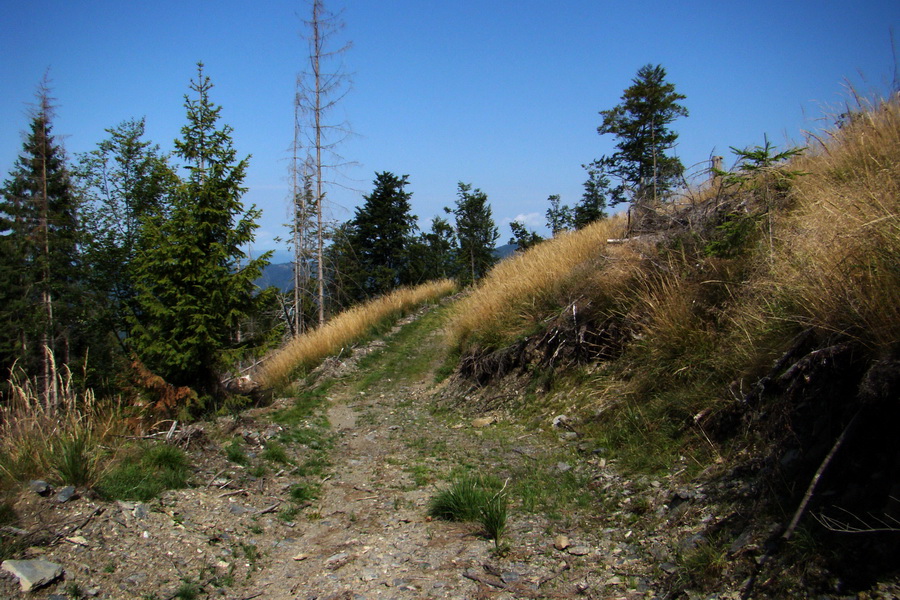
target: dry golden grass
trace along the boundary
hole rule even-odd
[[[455,291],[456,283],[450,280],[439,280],[411,288],[401,288],[389,294],[352,308],[338,315],[320,327],[307,334],[294,338],[283,347],[268,356],[253,377],[263,388],[272,389],[286,385],[294,374],[318,365],[323,359],[364,338],[384,323],[398,317],[427,302],[434,301]]]
[[[773,282],[781,293],[792,300],[799,319],[810,326],[849,334],[877,349],[896,345],[900,337],[900,168],[900,99],[894,98],[859,112],[847,125],[832,132],[828,140],[811,155],[797,161],[797,168],[807,172],[795,185],[796,209],[786,221],[781,232],[780,249],[773,271]]]
[[[492,270],[470,295],[459,303],[448,327],[453,344],[460,345],[473,336],[484,342],[506,339],[524,333],[530,327],[574,301],[587,287],[591,287],[600,265],[609,263],[610,272],[622,268],[609,259],[606,239],[622,237],[625,226],[624,219],[614,218],[595,223],[581,230],[562,234],[501,262]]]
[[[90,389],[78,394],[68,370],[57,373],[53,368],[58,400],[54,406],[48,406],[34,381],[23,377],[15,377],[8,383],[5,401],[0,408],[0,479],[7,484],[31,478],[51,478],[66,484],[87,485],[95,484],[101,473],[101,468],[111,448],[119,445],[119,436],[125,430],[121,407],[109,404],[101,406]]]

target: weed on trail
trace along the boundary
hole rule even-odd
[[[501,543],[500,539],[506,530],[507,522],[507,505],[506,486],[497,477],[468,474],[456,479],[449,487],[441,491],[433,497],[429,506],[428,514],[433,517],[447,520],[467,522],[477,522],[482,525],[484,536],[495,541],[495,548],[499,551]]]
[[[99,493],[104,497],[111,500],[117,499],[128,500],[149,501],[165,490],[183,488],[188,486],[189,471],[187,457],[183,451],[175,447],[162,444],[160,445],[140,445],[133,447],[117,465],[105,474],[97,487]]]

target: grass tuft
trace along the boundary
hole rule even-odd
[[[468,474],[457,479],[447,488],[437,493],[432,499],[429,505],[428,514],[433,517],[448,520],[464,522],[477,522],[482,525],[485,536],[494,540],[496,549],[500,550],[500,540],[506,529],[507,519],[507,505],[506,487],[498,478],[491,476],[479,476]]]
[[[137,500],[146,502],[154,498],[167,489],[179,489],[187,487],[189,475],[187,458],[183,451],[175,447],[163,444],[159,445],[141,445],[130,448],[117,464],[104,475],[97,487],[99,493],[107,499]]]
[[[118,401],[99,401],[90,390],[82,392],[76,391],[71,372],[64,367],[58,372],[52,360],[51,368],[56,394],[56,402],[48,402],[36,380],[16,370],[6,385],[0,406],[0,488],[8,489],[18,482],[53,476],[62,483],[89,487],[96,482],[110,453],[108,449],[118,447],[124,428],[123,410]]]

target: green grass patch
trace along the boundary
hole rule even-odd
[[[291,463],[284,446],[274,441],[269,441],[266,444],[261,457],[270,462],[286,465]]]
[[[148,501],[159,495],[163,490],[187,488],[189,473],[187,458],[184,452],[175,447],[162,444],[155,445],[141,445],[134,448],[101,478],[96,490],[105,498],[111,500],[118,499],[127,500]]]
[[[727,556],[727,544],[719,540],[704,540],[698,542],[695,547],[684,551],[676,557],[676,563],[679,568],[678,581],[682,586],[704,589],[709,589],[719,581],[721,575],[729,563]]]
[[[588,508],[594,504],[596,499],[589,486],[590,480],[588,476],[579,473],[572,469],[560,473],[555,460],[551,457],[548,459],[542,459],[540,463],[527,464],[515,472],[512,482],[510,493],[521,501],[522,509],[532,513],[543,512],[549,515],[561,515],[573,507]]]
[[[430,366],[436,361],[441,360],[442,355],[447,351],[441,339],[431,341],[427,338],[439,329],[446,322],[448,306],[438,306],[419,318],[405,325],[388,339],[387,346],[364,357],[359,364],[360,372],[364,373],[357,383],[358,390],[367,390],[389,380],[399,380],[410,382],[421,380],[430,370]]]
[[[405,469],[409,472],[413,479],[414,489],[423,487],[434,481],[434,475],[432,470],[426,465],[417,461]]]
[[[298,483],[291,487],[289,494],[291,500],[299,504],[309,503],[317,498],[319,493],[319,485],[308,483]]]
[[[315,477],[322,476],[331,464],[325,452],[316,452],[302,463],[295,471],[295,475],[306,477]]]
[[[447,488],[437,493],[430,502],[428,514],[433,517],[447,520],[479,523],[482,527],[484,535],[495,542],[495,548],[500,552],[501,545],[500,540],[506,529],[508,504],[505,487],[497,477],[467,474],[458,478]]]
[[[318,410],[323,406],[327,396],[334,382],[327,381],[319,385],[309,387],[298,393],[291,407],[273,412],[272,421],[285,426],[295,426],[304,425],[317,414]]]
[[[482,507],[489,501],[492,496],[500,492],[503,486],[502,482],[496,477],[467,474],[458,478],[447,488],[437,493],[432,499],[429,505],[428,514],[433,517],[446,520],[457,521],[475,521],[479,519]]]
[[[242,438],[236,437],[231,440],[231,441],[225,448],[225,453],[228,460],[234,463],[244,465],[248,463],[249,459],[244,448],[244,443]]]

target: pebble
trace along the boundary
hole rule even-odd
[[[73,486],[66,486],[60,490],[56,497],[56,501],[59,503],[64,503],[76,497],[76,488]]]
[[[41,480],[31,480],[28,486],[31,491],[39,495],[44,496],[49,495],[52,490],[51,486],[45,481]]]
[[[350,560],[350,554],[343,552],[331,556],[325,561],[324,565],[326,569],[335,570],[347,564]]]

